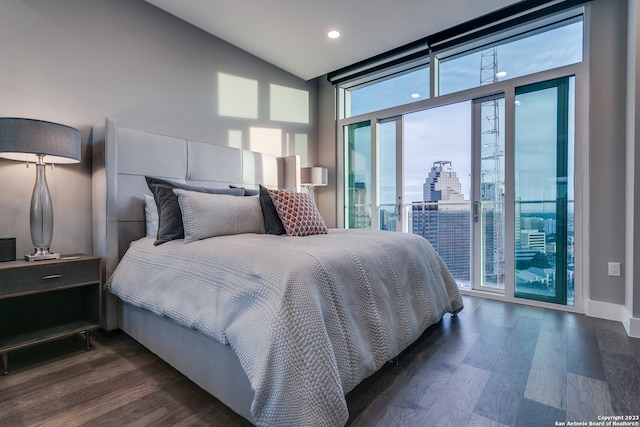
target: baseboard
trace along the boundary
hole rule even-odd
[[[629,315],[626,321],[622,321],[627,333],[630,337],[639,338],[640,338],[640,318],[635,318],[630,315]]]
[[[609,320],[621,322],[629,336],[639,338],[640,336],[640,318],[633,318],[626,305],[621,305],[591,300],[587,300],[585,315],[589,316]]]
[[[626,306],[622,305],[591,300],[587,300],[585,313],[587,316],[616,321],[623,322],[627,316],[625,315],[627,311]]]

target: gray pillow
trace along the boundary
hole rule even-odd
[[[267,189],[260,184],[259,190],[260,202],[264,219],[265,232],[268,234],[281,235],[286,234],[286,231],[284,227]]]
[[[154,197],[158,212],[158,227],[157,238],[153,245],[158,245],[173,240],[184,238],[184,232],[181,212],[177,197],[173,192],[174,188],[184,189],[189,191],[193,191],[214,194],[224,194],[238,196],[244,196],[244,189],[210,188],[189,185],[152,177],[145,177],[149,188]]]
[[[145,209],[145,213],[146,237],[157,236],[158,226],[159,220],[157,206],[155,202],[154,197],[146,194],[144,194]]]
[[[249,189],[244,187],[240,187],[232,185],[229,185],[229,188],[234,189],[240,188],[244,190],[244,196],[255,196],[259,194],[259,190],[253,189]]]
[[[214,194],[209,194],[178,189],[174,189],[181,209],[184,228],[184,239],[185,243],[217,236],[251,233],[264,233],[264,224],[258,196],[237,197],[232,195]]]

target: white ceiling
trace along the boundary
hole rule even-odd
[[[179,0],[145,0],[150,3],[208,32],[303,79],[308,80],[424,37],[521,0]],[[343,35],[337,40],[328,39],[327,32],[333,29],[339,30]]]

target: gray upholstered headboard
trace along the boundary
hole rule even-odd
[[[210,142],[193,141],[186,139],[119,127],[114,119],[107,118],[94,125],[92,134],[93,168],[92,179],[93,197],[93,254],[103,257],[105,268],[105,278],[109,277],[131,242],[145,235],[144,194],[150,194],[144,176],[154,176],[191,184],[213,188],[233,185],[256,189],[259,184],[272,188],[300,188],[300,162],[298,156],[277,157],[220,145]]]

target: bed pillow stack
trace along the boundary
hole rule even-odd
[[[158,211],[158,226],[157,237],[154,244],[157,245],[173,240],[185,238],[182,214],[178,200],[178,196],[174,193],[173,189],[178,189],[209,194],[224,194],[234,196],[244,196],[244,189],[238,188],[208,188],[189,185],[152,177],[146,177],[148,187],[153,195]]]
[[[260,186],[259,190],[246,189],[241,187],[219,188],[209,188],[190,185],[153,177],[146,177],[147,184],[154,197],[145,195],[145,216],[147,223],[146,236],[156,236],[155,246],[174,240],[183,239],[186,243],[211,237],[235,234],[252,233],[265,233],[279,235],[302,236],[321,234],[327,234],[327,228],[315,204],[314,200],[310,195],[287,190],[273,190]]]

